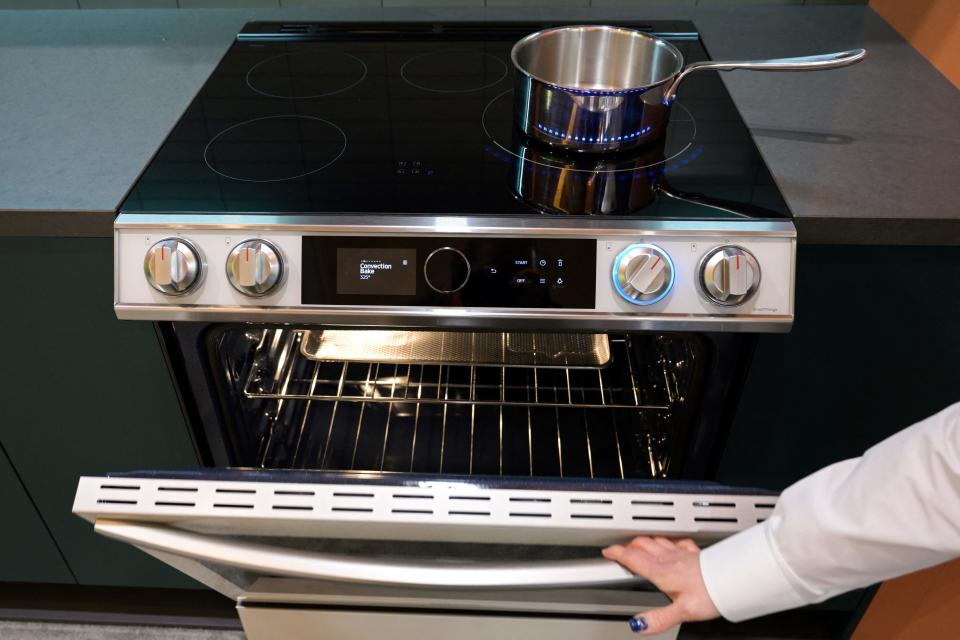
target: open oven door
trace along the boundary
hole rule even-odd
[[[763,520],[775,506],[776,494],[711,484],[674,481],[591,481],[556,479],[430,477],[401,474],[206,469],[189,472],[142,472],[80,479],[73,512],[93,522],[98,533],[132,544],[236,601],[248,637],[280,639],[313,637],[350,638],[380,637],[386,627],[394,637],[415,638],[450,633],[462,638],[523,635],[536,638],[623,638],[628,616],[667,601],[665,596],[599,554],[600,547],[642,534],[690,537],[705,545]]]

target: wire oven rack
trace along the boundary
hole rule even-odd
[[[661,366],[663,380],[662,393],[655,399],[646,397],[650,389],[639,385],[634,354],[629,347],[630,337],[611,338],[611,350],[628,369],[627,384],[621,382],[622,375],[603,375],[606,367],[584,368],[481,366],[469,364],[405,364],[310,361],[308,365],[313,371],[304,377],[297,353],[285,353],[276,360],[276,367],[252,367],[243,392],[247,398],[377,403],[408,403],[448,405],[528,406],[584,409],[617,408],[669,410],[679,394],[675,377],[667,367]],[[300,343],[305,332],[295,332],[294,342]]]
[[[242,390],[246,399],[263,404],[259,461],[260,466],[347,470],[414,471],[441,473],[542,475],[588,477],[663,477],[669,462],[670,431],[661,425],[677,403],[683,402],[683,362],[672,361],[659,351],[643,359],[631,343],[635,336],[610,336],[610,361],[606,366],[591,368],[528,367],[325,361],[309,360],[300,351],[305,332],[270,328],[263,332]]]

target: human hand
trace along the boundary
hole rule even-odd
[[[630,619],[630,628],[635,632],[645,635],[655,635],[683,622],[708,620],[719,617],[719,613],[708,593],[701,572],[699,559],[700,549],[691,539],[674,541],[663,537],[638,536],[626,545],[614,545],[604,549],[602,553],[604,557],[617,562],[632,572],[648,580],[672,600],[671,605],[646,611]]]

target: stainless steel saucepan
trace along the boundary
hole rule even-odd
[[[608,26],[583,25],[552,28],[531,34],[517,42],[512,49],[511,58],[516,69],[514,99],[515,121],[526,135],[556,147],[584,152],[610,152],[641,146],[663,135],[678,86],[691,73],[706,70],[806,71],[839,68],[859,62],[867,53],[862,49],[818,55],[767,60],[694,62],[685,66],[681,52],[669,42],[633,29]]]

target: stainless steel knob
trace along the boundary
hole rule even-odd
[[[747,250],[737,246],[720,246],[708,252],[700,262],[699,281],[704,294],[714,303],[725,306],[734,306],[742,304],[752,297],[759,286],[761,275],[760,267],[755,257]]]
[[[252,297],[264,296],[273,290],[282,280],[284,265],[279,249],[268,241],[257,239],[251,239],[242,242],[235,246],[228,255],[226,263],[226,274],[231,285],[242,294]]]
[[[629,246],[620,253],[614,262],[613,273],[613,282],[616,290],[626,301],[640,305],[650,305],[662,300],[669,292],[674,282],[674,269],[671,259],[665,251],[655,245],[647,244],[635,244]]]
[[[202,268],[202,261],[198,250],[185,239],[172,237],[161,240],[149,247],[144,260],[144,273],[149,284],[158,291],[166,295],[175,296],[183,295],[191,291],[199,284]]]

